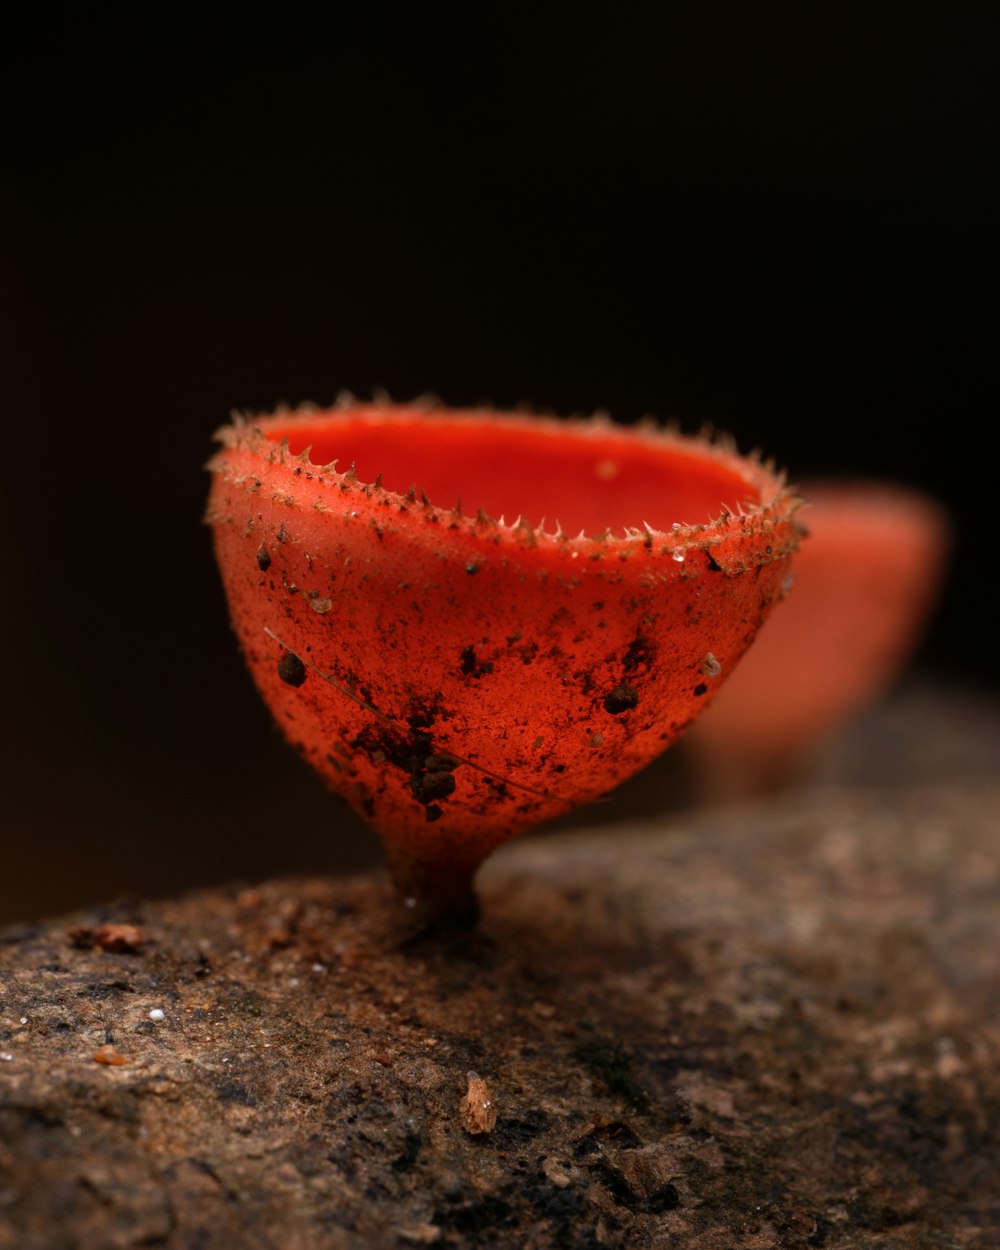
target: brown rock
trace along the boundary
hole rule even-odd
[[[996,718],[966,715],[976,733],[961,739],[962,719],[932,700],[921,723],[911,711],[865,738],[863,782],[826,778],[774,801],[524,842],[502,853],[482,874],[483,923],[479,934],[400,942],[390,921],[391,895],[382,879],[264,882],[253,907],[233,888],[143,905],[127,920],[158,936],[139,959],[112,959],[100,948],[67,945],[67,926],[99,927],[93,914],[22,926],[0,935],[0,1250],[74,1250],[151,1245],[173,1250],[209,1245],[291,1250],[387,1250],[409,1244],[537,1250],[779,1248],[783,1250],[983,1250],[1000,1244],[1000,952],[1000,787],[995,778]],[[468,1133],[455,1111],[471,1068],[500,1085],[503,1110],[490,1132]],[[110,1066],[92,1058],[111,1036],[130,1063]]]

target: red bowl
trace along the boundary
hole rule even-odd
[[[667,748],[710,701],[783,591],[798,535],[795,498],[771,469],[722,445],[659,430],[620,428],[603,419],[568,420],[408,406],[354,404],[333,410],[280,413],[220,430],[208,513],[234,626],[256,684],[286,735],[320,773],[380,834],[400,889],[435,908],[458,907],[481,860],[507,838],[605,793]]]
[[[942,507],[917,491],[885,483],[818,481],[801,486],[805,502],[800,515],[809,536],[795,562],[794,588],[786,603],[771,617],[726,689],[685,741],[685,750],[694,753],[706,789],[715,794],[749,792],[782,782],[807,763],[831,736],[884,692],[899,675],[913,653],[940,586],[950,540],[950,523]]]

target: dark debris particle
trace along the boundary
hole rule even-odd
[[[411,789],[418,801],[424,803],[429,803],[439,799],[443,799],[455,792],[456,782],[451,772],[446,771],[432,772],[428,771],[413,777],[411,784]]]
[[[302,686],[306,679],[307,674],[306,669],[300,658],[291,652],[285,652],[277,666],[278,675],[282,681],[296,688]]]
[[[476,562],[471,562],[466,565],[466,573],[469,575],[475,575],[479,570],[479,566]]]
[[[618,715],[635,708],[639,701],[639,696],[634,687],[626,683],[621,683],[606,695],[603,701],[603,705],[606,711],[613,715]]]
[[[406,718],[408,724],[412,730],[429,729],[434,725],[436,717],[435,709],[427,705],[418,705]]]
[[[706,683],[700,683],[694,687],[694,695],[698,697],[704,696],[708,692],[708,687]]]
[[[424,730],[414,727],[408,736],[403,736],[398,730],[369,727],[354,740],[353,747],[364,751],[374,763],[381,764],[387,761],[408,775],[410,789],[415,799],[427,807],[427,821],[436,821],[443,813],[436,801],[448,798],[456,790],[456,781],[452,774],[459,762],[449,755],[434,750],[432,736]],[[412,716],[410,720],[411,725],[422,717]]]
[[[256,554],[256,560],[258,568],[261,572],[267,572],[271,565],[272,561],[270,554],[264,547],[260,547]]]
[[[469,645],[462,649],[461,656],[461,671],[463,675],[472,677],[476,679],[493,672],[494,666],[492,662],[478,660],[473,646]]]
[[[648,671],[655,659],[655,647],[649,640],[639,635],[629,644],[623,658],[623,666],[626,673],[634,673],[638,671]]]

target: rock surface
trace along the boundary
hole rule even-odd
[[[913,750],[913,717],[897,736],[868,732],[872,752],[896,753],[875,780],[824,777],[773,800],[525,841],[497,855],[480,877],[485,919],[477,935],[401,940],[382,878],[278,881],[153,903],[120,904],[8,931],[0,939],[0,1249],[61,1250],[138,1246],[372,1250],[399,1246],[739,1250],[876,1247],[930,1250],[1000,1246],[1000,783],[985,762],[980,722],[967,773],[908,772],[898,750]],[[922,704],[928,735],[944,724],[957,762],[956,723],[933,699]],[[473,1081],[479,1105],[493,1105],[469,1120]]]

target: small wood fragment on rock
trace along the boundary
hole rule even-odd
[[[79,927],[69,931],[68,936],[75,947],[83,949],[91,948],[103,950],[110,953],[136,953],[144,943],[144,936],[141,929],[134,924],[118,923],[106,923],[93,927]]]
[[[556,1159],[548,1156],[542,1161],[541,1169],[548,1181],[560,1188],[565,1188],[571,1184],[573,1177],[567,1167]]]
[[[497,1119],[497,1108],[486,1083],[476,1072],[467,1072],[468,1088],[461,1106],[461,1119],[464,1130],[472,1135],[476,1135],[493,1132]]]
[[[111,1043],[105,1043],[97,1049],[92,1056],[93,1061],[101,1064],[111,1066],[120,1066],[127,1063],[126,1059]]]
[[[399,1239],[408,1244],[419,1245],[430,1245],[440,1241],[441,1229],[434,1224],[424,1223],[410,1227],[397,1229],[396,1234]]]

